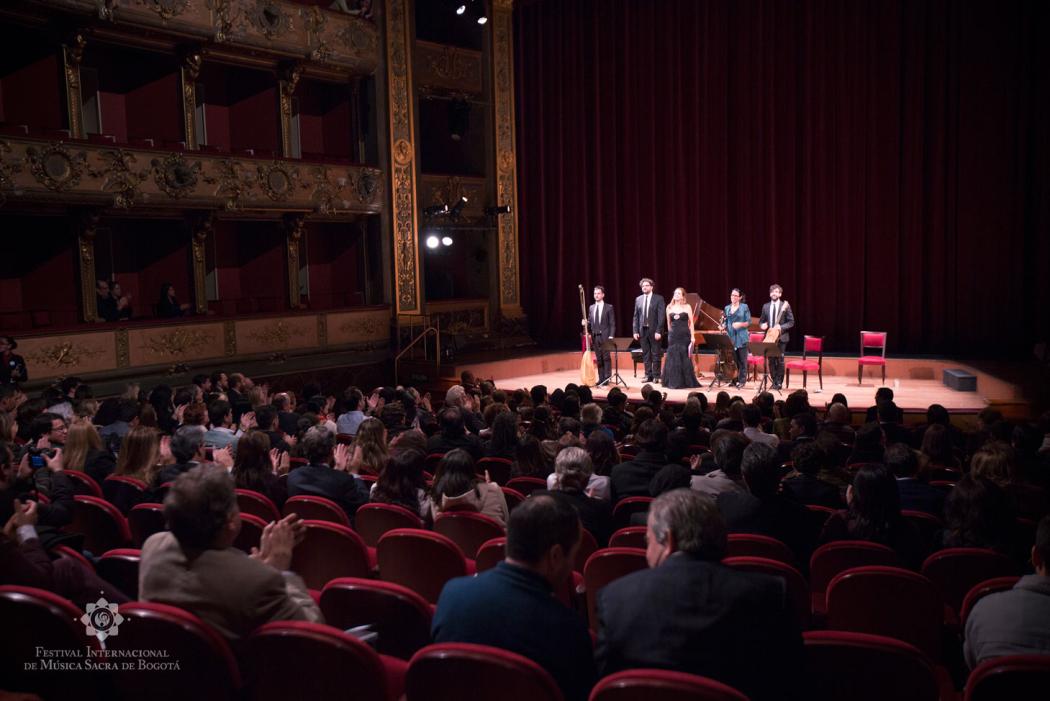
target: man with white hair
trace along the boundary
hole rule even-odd
[[[474,397],[461,385],[454,385],[446,392],[445,403],[446,407],[452,406],[461,409],[464,425],[471,434],[478,435],[485,427],[482,418],[476,411],[477,407]]]

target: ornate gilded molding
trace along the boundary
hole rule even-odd
[[[414,128],[412,110],[413,91],[409,56],[413,39],[410,32],[411,24],[407,9],[407,0],[389,0],[386,16],[389,116],[389,134],[391,151],[392,220],[394,243],[396,304],[396,313],[417,313],[421,312],[415,171]]]
[[[212,334],[201,330],[184,327],[179,327],[169,332],[161,333],[145,338],[140,349],[158,356],[174,358],[180,358],[199,350],[207,345],[212,340]]]
[[[122,368],[130,367],[130,347],[128,330],[122,327],[115,332],[114,337],[116,360],[117,367]]]
[[[62,192],[75,188],[79,185],[87,159],[87,153],[83,151],[72,151],[61,142],[53,142],[40,147],[35,145],[27,147],[25,152],[32,174],[36,181],[51,191]]]
[[[83,319],[87,322],[98,321],[96,285],[95,240],[100,216],[95,212],[84,212],[81,216],[79,224],[78,241],[78,254],[79,274],[81,286],[81,306]]]
[[[138,161],[133,153],[122,149],[101,151],[97,158],[103,162],[103,168],[96,168],[89,165],[87,171],[93,178],[102,179],[101,190],[108,192],[113,192],[113,206],[120,209],[128,209],[142,197],[140,186],[149,178],[150,168],[135,172],[133,165]]]
[[[272,0],[242,0],[241,7],[244,17],[249,25],[269,40],[278,39],[294,31],[293,14],[294,10],[283,3]]]
[[[191,4],[190,0],[137,0],[138,4],[143,6],[155,13],[162,21],[166,22],[174,18],[187,11]]]
[[[231,159],[224,159],[201,177],[206,184],[215,185],[214,195],[224,199],[223,206],[226,211],[236,211],[240,209],[242,201],[246,196],[250,195],[257,180],[256,174],[245,168],[242,162]]]
[[[494,116],[497,205],[511,205],[511,214],[498,215],[498,259],[500,308],[503,315],[510,316],[520,315],[519,251],[518,245],[515,126],[513,52],[512,0],[495,0],[492,21],[492,92],[494,100]]]
[[[483,217],[483,207],[485,187],[485,179],[459,176],[436,176],[423,174],[420,179],[420,198],[421,206],[446,204],[450,206],[459,201],[461,197],[467,197],[468,201],[461,214],[461,219],[479,219]]]
[[[197,184],[202,165],[200,161],[189,163],[183,155],[172,153],[162,159],[154,158],[151,162],[155,183],[165,194],[174,199],[179,199],[187,196],[193,191]]]
[[[292,98],[304,68],[300,63],[283,66],[278,75],[279,79],[279,105],[281,124],[282,154],[286,157],[293,157],[292,148],[292,118]]]
[[[6,191],[13,191],[15,188],[14,176],[22,171],[22,162],[14,160],[8,160],[5,156],[13,151],[7,141],[0,140],[0,207],[5,204],[7,196]]]
[[[252,331],[247,334],[248,338],[269,346],[286,347],[294,331],[286,325],[283,320],[278,320],[277,322],[260,329]]]
[[[317,317],[317,328],[318,346],[323,347],[328,346],[327,331],[327,314],[319,314]]]
[[[482,56],[481,52],[440,44],[417,40],[415,44],[416,55],[414,79],[420,88],[460,94],[481,95],[483,91],[482,68]]]
[[[224,353],[227,357],[231,357],[235,356],[237,352],[236,325],[234,321],[230,320],[223,323]]]
[[[103,349],[88,347],[82,342],[65,341],[37,349],[26,355],[26,360],[52,369],[69,370],[75,369],[86,360],[106,353]]]
[[[300,176],[298,168],[292,167],[290,164],[278,161],[267,164],[261,164],[257,166],[258,180],[263,191],[273,202],[283,202],[291,197],[294,187]]]
[[[339,325],[339,330],[345,334],[350,334],[356,336],[361,336],[370,337],[376,334],[387,325],[384,321],[374,316],[357,319],[351,319]]]
[[[295,309],[301,308],[299,267],[300,241],[305,228],[305,216],[297,214],[287,214],[283,221],[287,237],[286,241],[288,276],[288,296],[290,308]]]
[[[213,229],[214,219],[210,214],[196,219],[192,223],[191,255],[193,268],[193,278],[195,294],[195,306],[197,314],[206,314],[208,310],[206,283],[206,246],[208,238]]]
[[[184,130],[187,149],[196,150],[199,146],[199,138],[196,132],[196,109],[197,105],[196,84],[202,65],[203,56],[200,47],[195,46],[184,49],[180,71]]]
[[[67,43],[62,45],[64,75],[65,79],[67,103],[67,112],[71,138],[84,138],[84,132],[82,114],[80,67],[83,56],[83,52],[87,42],[85,34],[78,31],[72,35]]]

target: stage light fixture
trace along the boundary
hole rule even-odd
[[[502,214],[508,214],[512,211],[510,205],[502,205],[498,206],[490,206],[485,208],[484,213],[488,216],[496,216]]]
[[[428,249],[436,249],[440,244],[440,239],[436,236],[432,235],[427,237],[425,242]]]
[[[434,216],[448,214],[449,208],[447,204],[441,203],[443,204],[434,204],[423,209],[423,213],[425,217],[432,217]]]
[[[451,246],[453,243],[453,238],[447,235],[443,237],[442,236],[441,243],[445,246]]]
[[[460,4],[456,9],[456,13],[457,15],[461,15],[465,14],[467,8],[466,4]]]
[[[450,216],[453,218],[458,218],[467,204],[468,200],[467,196],[461,196],[454,206],[450,209]]]
[[[484,25],[486,24],[488,20],[487,16],[483,14],[477,18],[477,24],[480,25]]]

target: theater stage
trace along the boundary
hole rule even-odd
[[[968,363],[946,359],[889,357],[887,361],[886,385],[894,389],[895,401],[906,413],[922,413],[930,404],[939,403],[953,413],[972,414],[991,404],[1009,411],[1011,405],[1027,407],[1019,384],[1006,367],[990,367],[982,362],[980,368]],[[529,388],[539,384],[546,385],[549,390],[580,382],[580,352],[540,352],[495,360],[463,359],[455,364],[455,375],[468,368],[480,379],[492,379],[499,389]],[[823,406],[836,393],[844,393],[851,408],[866,408],[872,404],[876,389],[882,385],[879,368],[866,368],[863,382],[858,385],[856,357],[825,357],[823,363],[823,391],[814,372],[809,375],[807,385],[812,406]],[[628,386],[621,386],[631,399],[641,399],[643,370],[639,363],[637,376],[633,363],[626,354],[621,354],[619,374]],[[977,392],[956,392],[942,383],[943,369],[962,368],[977,377]],[[713,402],[720,389],[717,385],[709,388],[713,375],[713,355],[699,355],[695,364],[702,373],[700,390]],[[791,372],[791,385],[778,394],[782,399],[792,390],[801,388],[803,379],[801,372]],[[684,402],[691,390],[664,390],[670,402]],[[752,398],[760,382],[749,381],[743,392],[726,388],[731,394]],[[604,397],[608,390],[604,387],[591,389],[595,397]]]

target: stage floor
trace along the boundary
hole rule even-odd
[[[924,412],[930,404],[939,403],[952,412],[975,413],[990,404],[1007,405],[1024,402],[1020,388],[1012,382],[962,362],[945,359],[913,358],[887,358],[886,385],[893,388],[895,403],[907,413]],[[498,388],[507,389],[529,388],[542,383],[550,391],[580,381],[580,352],[540,353],[511,359],[457,363],[456,372],[469,368],[480,379],[493,379]],[[873,404],[875,391],[882,385],[879,369],[867,368],[862,384],[858,384],[856,358],[824,358],[822,391],[815,373],[808,375],[807,388],[812,406],[821,407],[836,393],[843,393],[852,409],[865,408]],[[700,390],[664,390],[657,382],[652,385],[665,392],[669,401],[684,402],[691,391],[703,391],[711,402],[723,388],[709,386],[713,377],[713,356],[698,356],[697,367],[702,373]],[[977,392],[957,392],[942,383],[942,371],[948,368],[961,368],[977,376]],[[627,385],[621,388],[633,399],[641,399],[642,378],[640,365],[636,377],[632,361],[620,365],[620,375]],[[744,391],[724,387],[732,395],[739,395],[749,399],[756,393],[762,376],[758,381],[749,381]],[[775,397],[784,398],[791,391],[802,387],[802,373],[796,372],[791,374],[791,385],[779,393],[773,392]],[[603,398],[609,390],[605,387],[591,388],[594,397]]]

